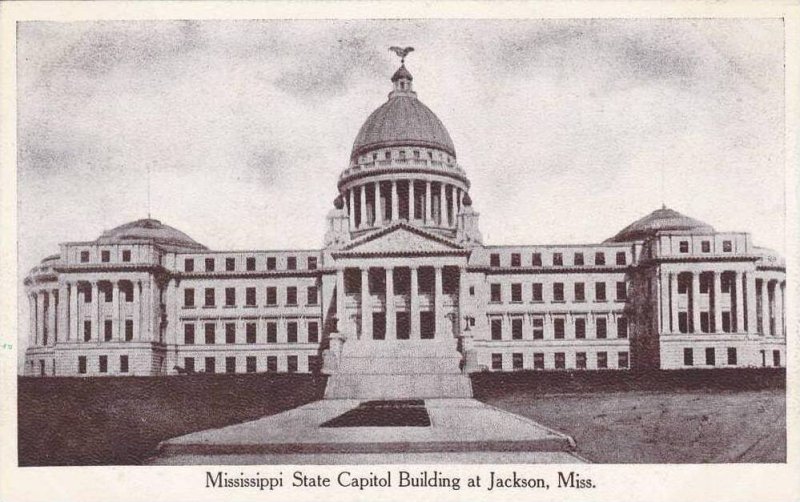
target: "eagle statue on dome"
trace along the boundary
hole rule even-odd
[[[410,46],[403,48],[397,46],[393,46],[388,49],[394,53],[401,58],[401,64],[404,64],[404,60],[407,55],[415,49]]]

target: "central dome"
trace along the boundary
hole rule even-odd
[[[395,91],[390,93],[389,100],[373,112],[362,126],[354,142],[351,154],[351,161],[370,150],[398,146],[415,146],[439,149],[454,157],[456,156],[453,142],[448,132],[438,117],[416,97],[416,93],[405,87],[396,87]],[[412,78],[403,65],[391,79],[396,83],[406,81],[410,84]]]
[[[200,244],[184,233],[155,219],[148,218],[138,220],[104,231],[96,241],[101,244],[116,244],[140,241],[148,241],[158,245],[169,251],[203,250],[207,249],[204,245]]]
[[[672,209],[663,207],[655,211],[627,226],[612,238],[606,240],[606,242],[627,242],[646,239],[653,236],[662,231],[683,232],[714,232],[714,228],[706,223],[684,215]]]

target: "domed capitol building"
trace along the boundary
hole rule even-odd
[[[785,365],[785,264],[773,251],[755,246],[747,232],[717,232],[712,226],[662,206],[599,244],[496,246],[483,242],[468,175],[459,165],[455,146],[441,120],[417,98],[411,74],[402,63],[391,79],[394,89],[358,130],[346,168],[340,173],[322,250],[240,251],[210,250],[181,231],[149,217],[106,231],[94,241],[61,243],[59,253],[46,258],[25,277],[30,313],[29,347],[24,358],[26,376],[174,375],[187,373],[322,372],[330,375],[325,396],[377,398],[471,396],[470,372],[530,370],[561,371],[656,368],[666,369],[781,366]]]

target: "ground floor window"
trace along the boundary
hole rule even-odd
[[[523,338],[523,322],[521,318],[512,319],[512,339],[519,340]]]
[[[705,361],[706,365],[714,366],[715,364],[715,349],[712,347],[710,347],[705,349]]]
[[[734,347],[729,347],[727,350],[727,364],[730,365],[737,365],[737,349]]]
[[[397,312],[395,317],[396,323],[396,338],[399,339],[406,340],[410,338],[410,313],[406,312]]]
[[[545,365],[544,364],[544,353],[534,353],[534,369],[544,369]]]
[[[108,369],[108,359],[106,355],[103,355],[99,356],[99,372],[102,373],[107,373]]]
[[[120,373],[128,373],[129,371],[129,360],[127,355],[121,355],[120,358]]]
[[[247,373],[253,373],[257,371],[257,360],[255,356],[248,356],[246,359],[246,369]]]
[[[597,368],[600,369],[604,369],[608,368],[608,359],[607,352],[601,351],[596,354],[597,362]]]
[[[205,372],[208,373],[214,373],[216,372],[216,368],[215,359],[214,357],[206,357],[205,360]]]
[[[278,365],[277,356],[268,356],[267,359],[267,371],[270,372],[277,372],[278,370]]]
[[[512,356],[512,368],[515,370],[519,370],[523,369],[523,354],[521,353],[513,353]]]
[[[502,370],[502,363],[503,355],[499,353],[493,353],[491,357],[491,361],[492,369],[495,370]]]
[[[236,327],[235,323],[225,323],[225,338],[226,344],[236,344]]]
[[[492,319],[490,323],[491,329],[491,340],[502,340],[502,320],[498,318],[496,319]]]
[[[561,352],[556,352],[554,355],[554,367],[557,369],[565,369],[566,365],[566,362],[565,353]]]
[[[434,312],[426,311],[420,313],[420,335],[422,339],[433,339],[435,334],[435,317]]]
[[[131,341],[133,338],[133,320],[125,320],[125,341]]]
[[[318,343],[319,339],[319,326],[317,322],[310,322],[308,325],[308,343]]]
[[[78,359],[78,373],[81,374],[86,374],[87,372],[87,360],[86,356],[79,356]]]
[[[188,357],[184,359],[184,367],[187,373],[194,373],[195,371],[195,362],[194,358]]]
[[[618,353],[618,368],[623,369],[628,368],[629,366],[629,354],[627,351],[623,351]]]
[[[287,343],[297,343],[298,326],[297,322],[287,322]]]
[[[40,372],[40,376],[45,376],[45,361],[43,360],[39,360]]]
[[[587,359],[586,352],[577,352],[576,355],[576,368],[579,369],[586,369],[587,365]]]
[[[778,368],[781,364],[781,357],[780,350],[774,350],[773,353],[773,365]]]
[[[372,314],[372,323],[373,339],[378,340],[384,340],[386,335],[385,327],[385,313],[381,312],[376,312]]]
[[[564,339],[565,334],[565,330],[564,328],[565,324],[565,320],[561,318],[556,318],[553,320],[554,330],[554,339]]]
[[[287,357],[287,371],[290,373],[294,373],[298,371],[298,358],[296,355],[292,355]]]
[[[256,341],[257,335],[257,327],[256,323],[246,323],[246,343],[251,344],[255,344],[257,340]],[[295,334],[296,337],[296,331]]]
[[[731,312],[727,311],[721,313],[722,328],[722,332],[729,333],[732,331],[731,326]]]
[[[89,341],[91,340],[91,321],[86,320],[85,322],[84,320],[84,341],[88,342]]]
[[[104,323],[104,340],[107,341],[111,341],[112,339],[113,324],[112,320],[105,320]]]
[[[686,366],[693,366],[693,349],[691,348],[684,348],[683,351],[683,364]]]
[[[225,360],[225,365],[226,365],[225,369],[226,373],[235,373],[236,371],[236,358],[234,357],[226,357]]]
[[[267,322],[267,343],[277,343],[277,323],[273,322]]]
[[[544,331],[544,321],[541,317],[536,317],[532,319],[533,331],[533,339],[543,339]]]
[[[315,374],[319,374],[322,369],[322,361],[320,356],[316,355],[308,355],[308,368],[310,373]]]

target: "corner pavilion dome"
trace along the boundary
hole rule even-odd
[[[127,223],[103,232],[96,242],[102,244],[118,244],[127,242],[146,241],[152,242],[169,251],[196,250],[206,250],[205,246],[197,242],[184,233],[155,219],[147,218]]]
[[[417,146],[441,150],[454,157],[456,156],[454,145],[448,132],[438,117],[416,97],[416,93],[411,90],[411,82],[413,78],[403,64],[390,79],[395,85],[395,90],[389,94],[389,99],[369,116],[358,132],[351,153],[351,161],[370,150],[398,146]]]
[[[714,228],[703,222],[684,215],[663,205],[662,208],[655,211],[627,226],[613,237],[604,242],[627,242],[641,240],[645,239],[654,235],[660,231],[667,231],[682,232],[686,231],[707,232],[714,232]]]

